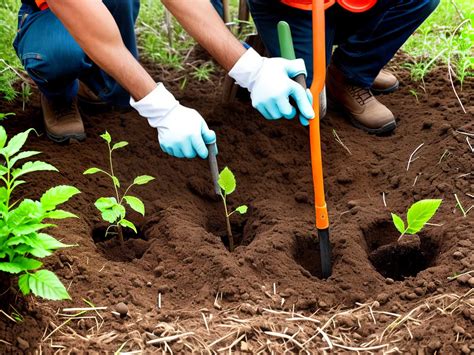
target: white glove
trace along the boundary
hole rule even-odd
[[[210,130],[202,116],[195,110],[182,106],[164,86],[162,83],[158,83],[157,87],[145,97],[137,102],[132,97],[129,104],[138,111],[140,115],[148,119],[149,124],[158,130],[158,139],[162,150],[170,155],[180,158],[193,158],[198,155],[204,159],[208,157],[208,150],[205,144],[211,144],[216,142],[216,135],[214,131]]]
[[[279,58],[266,58],[261,56],[250,47],[246,52],[237,62],[228,74],[241,86],[248,89],[251,93],[252,105],[266,118],[270,120],[279,119],[283,117],[287,119],[293,118],[296,113],[296,109],[289,103],[289,98],[293,97],[301,113],[300,120],[303,125],[309,125],[308,120],[314,118],[314,112],[312,106],[312,97],[309,89],[306,90],[293,80],[291,79],[300,74],[307,74],[303,59],[290,60]]]

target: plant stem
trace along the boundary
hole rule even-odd
[[[121,225],[117,224],[117,230],[121,246],[122,245],[124,244],[124,240],[123,233]]]
[[[221,193],[221,195],[223,202],[225,210],[226,220],[226,224],[227,232],[229,243],[229,248],[230,252],[233,252],[234,250],[234,241],[231,228],[230,219],[230,215],[228,212],[226,201],[226,196]]]
[[[115,177],[114,173],[112,157],[112,150],[110,146],[110,143],[106,143],[108,144],[109,154],[109,159],[111,175],[113,177]],[[123,247],[124,241],[123,232],[121,227],[119,223],[117,223],[117,230],[121,246],[122,245]],[[112,179],[113,185],[115,190],[117,202],[121,203],[121,199],[119,195],[119,192],[114,179]],[[121,217],[124,218],[124,217],[125,216]]]

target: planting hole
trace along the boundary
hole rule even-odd
[[[255,238],[255,227],[249,218],[250,216],[248,213],[242,216],[238,215],[233,215],[230,221],[235,247],[242,246],[248,246]],[[208,219],[206,229],[211,233],[219,237],[226,248],[229,249],[229,241],[227,233],[225,216],[220,214],[212,214]]]
[[[320,252],[320,248],[318,240],[313,235],[308,234],[303,236],[299,235],[295,237],[294,257],[298,264],[302,266],[306,270],[313,276],[318,278],[322,278],[322,274]]]
[[[127,228],[122,229],[124,237],[124,243],[121,244],[115,230],[111,228],[112,233],[109,233],[106,237],[107,226],[101,225],[93,229],[92,233],[92,237],[97,248],[109,261],[129,262],[135,259],[140,259],[144,254],[148,248],[149,244],[148,241],[144,240],[140,229],[138,228],[138,234],[135,234],[131,229]]]
[[[398,243],[399,234],[391,222],[387,221],[378,221],[362,231],[368,247],[369,259],[375,268],[382,276],[396,280],[404,280],[406,277],[415,276],[421,271],[433,265],[438,249],[437,243],[431,238],[425,234],[415,235],[407,235]]]

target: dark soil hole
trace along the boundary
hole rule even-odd
[[[92,236],[97,248],[108,260],[113,261],[128,262],[142,257],[148,248],[150,242],[144,240],[140,228],[137,235],[131,229],[127,228],[122,229],[124,237],[124,243],[122,244],[114,230],[106,235],[107,226],[102,225],[93,229]]]
[[[232,215],[230,222],[234,243],[234,248],[241,246],[249,246],[254,239],[256,227],[251,221],[249,214],[241,216],[239,215]],[[227,232],[225,216],[220,214],[213,214],[208,220],[206,228],[209,232],[219,237],[226,248],[229,249],[229,240]]]
[[[435,259],[438,251],[438,244],[430,237],[426,235],[415,236],[407,235],[398,243],[399,234],[391,222],[385,221],[380,221],[375,223],[363,231],[368,247],[369,259],[375,268],[382,276],[396,280],[404,280],[406,277],[415,276],[421,271],[433,265]]]
[[[293,255],[298,264],[300,265],[313,276],[318,278],[322,278],[322,273],[320,252],[320,248],[318,240],[313,236],[309,235],[305,236],[295,236],[295,246]]]

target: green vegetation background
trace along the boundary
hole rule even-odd
[[[402,66],[410,71],[413,79],[422,81],[426,74],[439,64],[447,64],[453,69],[454,75],[462,85],[466,77],[474,77],[474,55],[473,51],[474,37],[474,0],[441,0],[440,6],[403,47],[404,51],[409,54],[410,59]],[[192,77],[198,80],[207,80],[214,69],[212,62],[186,63],[187,55],[195,43],[173,19],[167,22],[163,6],[159,0],[143,0],[142,6],[136,29],[139,39],[142,56],[161,64],[164,69],[180,70],[186,65],[193,68]],[[30,88],[22,78],[26,77],[22,67],[11,45],[16,34],[17,22],[17,12],[20,5],[20,0],[3,0],[0,10],[0,98],[10,100],[20,95],[24,102],[28,99]],[[232,16],[236,16],[237,0],[231,0]],[[252,25],[248,23],[246,31],[253,31]],[[167,28],[173,28],[170,36]],[[187,78],[185,77],[181,84],[185,85]]]

